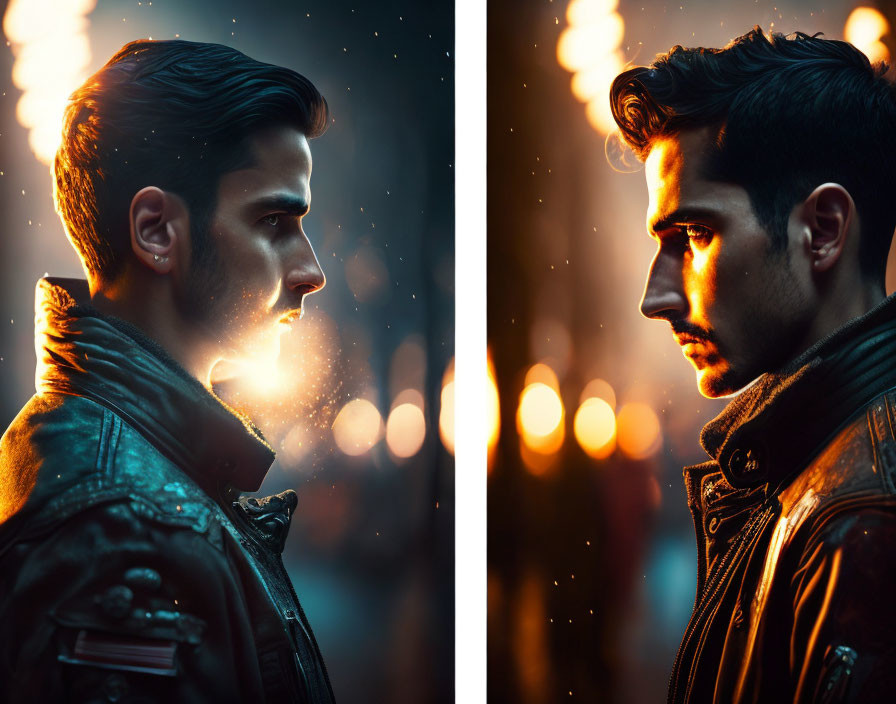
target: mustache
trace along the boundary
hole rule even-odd
[[[680,320],[672,320],[670,324],[675,335],[695,338],[696,340],[715,343],[715,336],[712,330],[702,328],[696,324]]]

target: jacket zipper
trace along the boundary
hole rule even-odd
[[[280,580],[272,580],[271,585],[283,592],[282,586],[284,582],[288,587],[288,595],[292,597],[291,602],[296,608],[299,624],[317,659],[317,663],[322,671],[331,702],[335,701],[330,680],[326,666],[303,609],[282,560],[282,553],[277,552],[266,545],[256,536],[258,529],[245,514],[244,510],[236,504],[233,508],[233,513],[239,517],[239,522],[245,527],[245,532],[238,530],[246,540],[250,541],[257,552],[255,556],[259,565],[270,573],[272,564],[279,573]],[[299,675],[303,677],[306,691],[309,689],[308,677],[305,673],[300,658],[297,658],[300,670]],[[276,581],[280,581],[275,587]]]
[[[720,588],[726,581],[743,550],[751,542],[773,511],[771,505],[764,508],[760,508],[741,533],[736,543],[731,545],[721,560],[710,581],[703,586],[702,593],[700,589],[701,577],[705,580],[705,538],[702,533],[702,527],[698,528],[695,520],[695,531],[699,539],[703,539],[702,548],[698,548],[698,557],[702,559],[698,567],[698,589],[694,610],[678,650],[670,681],[669,692],[669,703],[674,704],[677,700],[677,688],[683,655],[699,623],[718,594]],[[685,701],[689,694],[692,679],[689,673],[685,697]],[[696,661],[696,657],[690,667],[693,667]]]
[[[280,570],[282,577],[288,586],[299,616],[301,626],[317,657],[318,663],[323,673],[324,677],[329,693],[331,702],[335,700],[331,684],[326,665],[300,602],[296,593],[294,587],[282,560],[282,553],[276,553],[276,562]]]

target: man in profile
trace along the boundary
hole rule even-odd
[[[896,301],[885,296],[884,281],[887,257],[896,223],[896,97],[882,65],[874,66],[852,45],[802,34],[765,36],[758,27],[720,50],[674,48],[647,67],[632,68],[614,79],[610,100],[622,137],[644,163],[649,194],[648,231],[657,244],[640,309],[646,317],[668,321],[685,357],[694,365],[700,392],[709,398],[738,394],[703,430],[700,441],[712,460],[684,470],[687,492],[696,527],[698,552],[697,599],[670,680],[669,702],[896,702],[896,487]]]
[[[260,500],[239,495],[258,490],[275,454],[256,426],[211,393],[210,372],[219,359],[274,358],[282,330],[300,317],[303,297],[323,287],[324,276],[301,225],[310,204],[311,157],[307,141],[326,130],[328,105],[310,82],[292,70],[258,62],[229,47],[180,41],[137,41],[126,45],[73,95],[65,112],[63,139],[54,164],[56,203],[68,236],[83,264],[87,281],[46,278],[38,282],[36,311],[37,391],[4,434],[0,448],[0,701],[332,702],[332,692],[322,657],[280,557],[297,497],[292,491]]]

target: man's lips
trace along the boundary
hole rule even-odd
[[[277,321],[281,324],[288,325],[298,320],[302,317],[303,311],[300,307],[299,309],[290,310],[283,314]]]
[[[682,354],[696,363],[696,360],[707,358],[713,356],[713,351],[711,350],[712,342],[705,338],[686,333],[675,334],[675,338],[681,348]]]

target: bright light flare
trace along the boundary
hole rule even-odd
[[[662,445],[662,435],[658,417],[651,407],[642,403],[630,403],[623,406],[617,415],[617,442],[620,449],[624,454],[633,459],[640,460],[648,458],[658,452]]]
[[[847,41],[855,46],[867,56],[872,63],[889,60],[889,51],[880,39],[889,33],[890,29],[889,24],[884,15],[875,8],[867,7],[856,7],[849,16],[844,27],[844,36]]]
[[[16,60],[12,72],[13,83],[24,92],[16,107],[17,120],[29,131],[29,146],[43,164],[51,165],[60,142],[63,113],[68,97],[87,77],[86,71],[92,58],[87,33],[87,15],[95,8],[96,0],[11,0],[3,19],[3,29]]]
[[[605,459],[612,454],[616,446],[616,419],[612,406],[601,398],[591,397],[585,399],[579,407],[574,418],[574,434],[582,449],[590,456],[596,459]]]
[[[343,453],[352,456],[362,455],[370,450],[379,440],[382,434],[382,418],[379,412],[371,402],[365,399],[354,399],[345,404],[336,417],[332,426],[333,435],[336,444]]]

